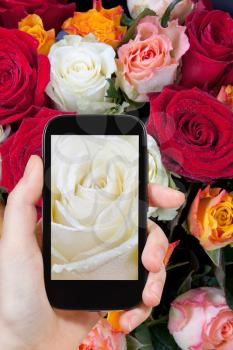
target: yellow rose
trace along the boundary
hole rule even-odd
[[[188,226],[191,233],[197,238],[198,238],[202,246],[207,250],[214,250],[233,243],[233,195],[220,188],[210,188],[209,186],[204,190],[199,190],[191,206],[188,216]]]
[[[41,54],[48,55],[49,52],[52,45],[54,44],[55,40],[55,30],[53,29],[46,31],[43,26],[43,23],[39,15],[33,14],[31,14],[33,15],[29,15],[19,22],[18,26],[20,30],[25,32],[29,34],[38,40],[39,45],[38,46],[38,53]]]
[[[63,25],[62,29],[69,34],[74,34],[79,35],[83,37],[91,33],[100,41],[108,44],[115,48],[119,43],[126,32],[127,28],[120,25],[123,10],[121,6],[116,7],[108,10],[103,8],[101,4],[90,10],[86,12],[76,12],[73,17],[66,20]]]

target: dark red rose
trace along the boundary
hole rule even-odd
[[[29,14],[37,14],[42,18],[44,26],[47,30],[55,28],[57,32],[61,30],[61,27],[63,23],[67,18],[72,17],[76,7],[75,3],[68,4],[65,0],[0,0],[0,25],[7,28],[18,28],[18,22]]]
[[[42,138],[43,130],[45,126],[48,121],[56,116],[61,115],[61,111],[52,110],[47,108],[43,108],[34,116],[23,120],[17,132],[8,138],[4,143],[0,145],[0,155],[2,159],[2,174],[0,184],[0,186],[4,188],[9,192],[13,189],[23,175],[25,167],[31,155],[37,155],[41,156],[42,152]]]
[[[222,85],[227,85],[233,82],[233,20],[228,13],[218,10],[207,10],[203,9],[192,12],[186,19],[187,33],[190,43],[190,48],[187,53],[183,56],[182,63],[182,76],[181,85],[188,87],[193,87],[195,86],[213,93],[217,94]]]
[[[196,88],[190,89],[185,89],[175,86],[171,86],[166,88],[158,95],[154,94],[150,95],[151,111],[147,127],[148,133],[152,135],[158,143],[161,153],[163,162],[166,168],[172,172],[176,173],[192,181],[210,182],[219,179],[233,178],[233,114],[230,109],[210,95]]]
[[[31,115],[36,106],[43,106],[45,102],[45,90],[50,78],[50,65],[47,56],[42,55],[38,55],[37,50],[38,42],[30,35],[15,29],[8,29],[0,28],[0,125],[9,124]]]

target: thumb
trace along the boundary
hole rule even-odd
[[[35,232],[37,217],[36,205],[42,195],[43,179],[43,164],[41,159],[37,156],[33,155],[29,160],[25,169],[24,175],[13,190],[8,197],[7,203],[4,215],[3,230],[3,240],[7,241],[8,243],[13,244],[19,248],[23,245],[25,247],[29,242],[34,240],[36,243]]]

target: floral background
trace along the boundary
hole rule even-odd
[[[167,280],[160,305],[154,309],[149,319],[130,335],[123,334],[118,323],[119,313],[111,313],[95,327],[81,346],[79,350],[110,349],[136,349],[233,350],[233,344],[233,153],[233,7],[232,2],[225,0],[158,0],[98,1],[67,2],[63,0],[40,0],[26,1],[3,0],[0,4],[0,98],[1,212],[2,217],[7,196],[21,177],[31,153],[41,155],[41,139],[44,127],[50,119],[62,113],[132,113],[146,122],[148,134],[149,170],[149,181],[179,189],[186,194],[186,202],[180,210],[150,210],[149,215],[162,226],[171,244],[169,255],[176,248],[167,267]],[[38,203],[38,218],[41,214],[41,203]]]

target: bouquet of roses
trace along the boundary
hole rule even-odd
[[[149,163],[149,181],[182,190],[186,195],[186,202],[180,210],[149,209],[149,215],[162,226],[171,243],[169,255],[178,244],[171,262],[167,267],[167,280],[160,306],[154,309],[149,319],[131,334],[126,336],[119,327],[117,312],[109,313],[108,320],[103,319],[95,327],[81,346],[79,350],[110,349],[121,350],[125,349],[168,350],[172,349],[203,350],[213,349],[233,350],[233,217],[233,19],[229,13],[213,9],[212,0],[128,0],[129,17],[121,6],[105,9],[100,0],[93,0],[93,8],[81,13],[74,3],[69,4],[62,0],[45,0],[20,1],[2,0],[0,6],[0,184],[2,196],[1,215],[4,210],[4,201],[21,177],[30,155],[35,154],[41,155],[43,128],[49,120],[61,114],[78,113],[124,114],[131,113],[142,116],[150,105],[149,119],[142,118],[147,123]],[[41,207],[39,203],[38,218],[41,214]]]

